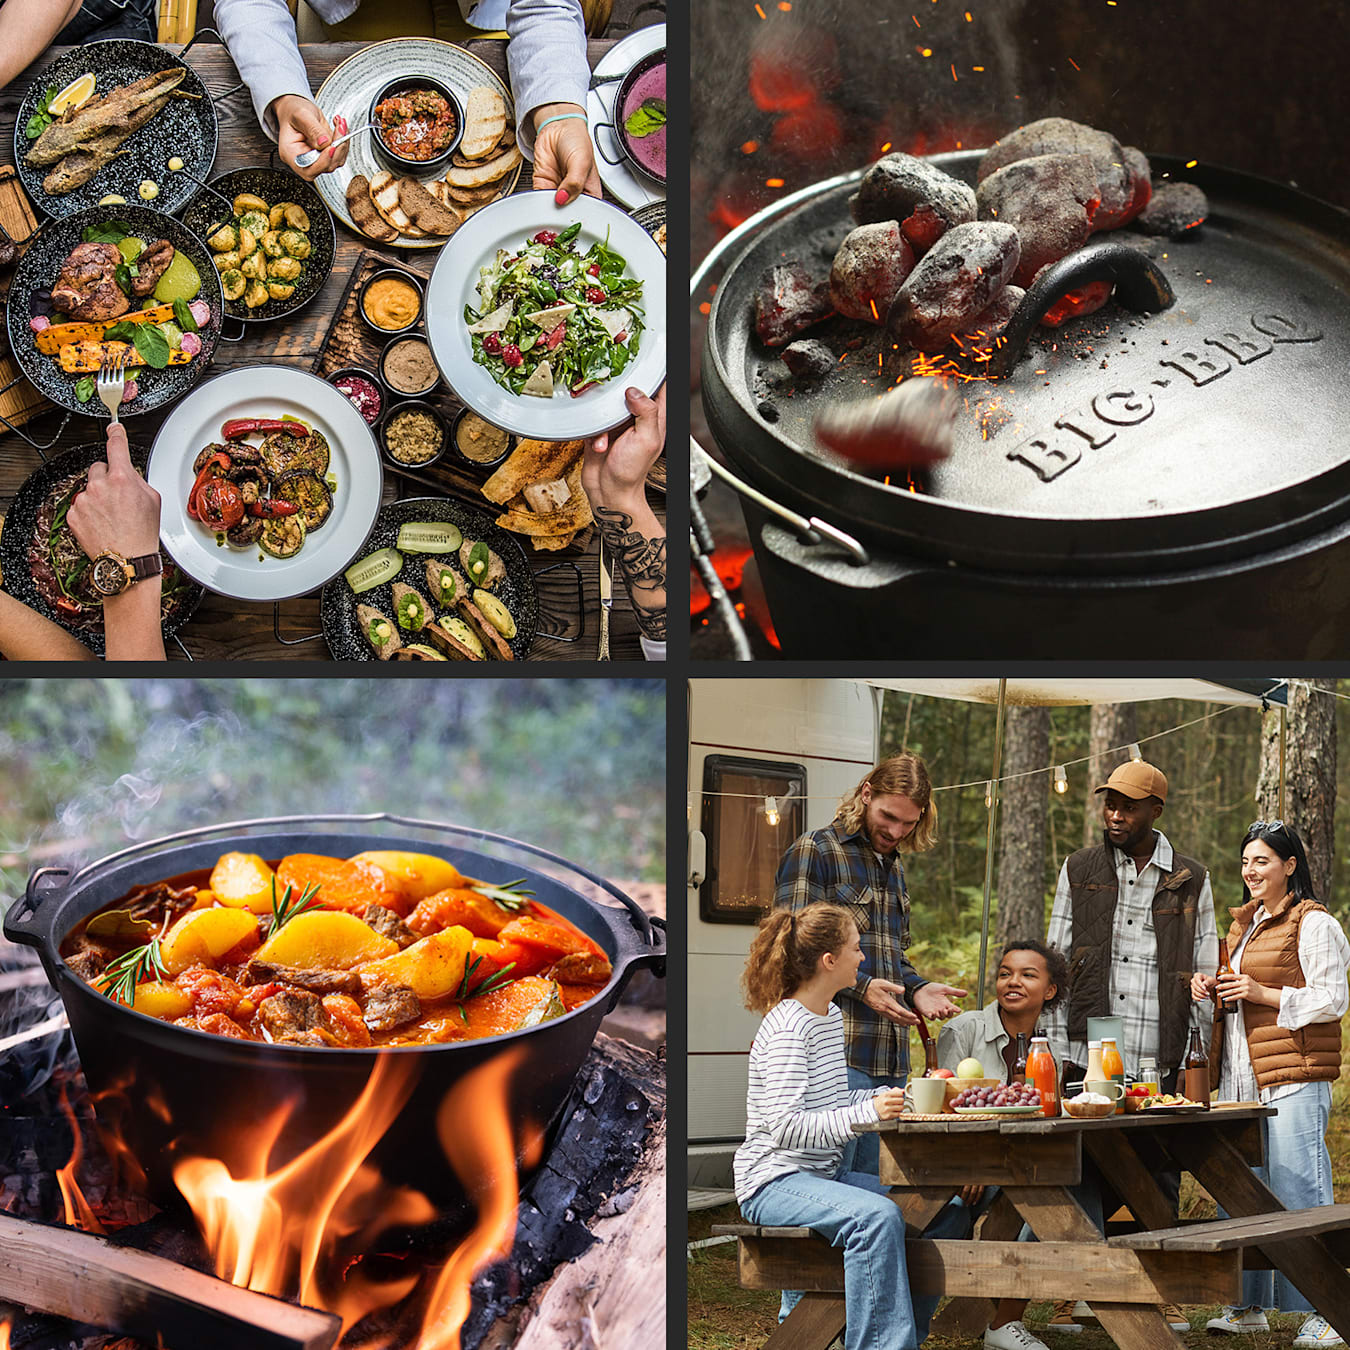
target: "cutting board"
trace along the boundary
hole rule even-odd
[[[25,240],[37,227],[37,219],[12,166],[0,167],[0,222],[13,240]],[[25,379],[20,378],[13,388],[0,394],[0,414],[16,425],[21,425],[53,406]],[[7,351],[0,359],[0,390],[21,374]],[[0,436],[6,433],[0,423]]]

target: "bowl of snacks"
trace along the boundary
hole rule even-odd
[[[1080,1092],[1076,1096],[1063,1099],[1061,1104],[1064,1113],[1074,1118],[1087,1119],[1105,1118],[1114,1114],[1116,1108],[1115,1103],[1111,1098],[1103,1094],[1087,1092]]]
[[[380,441],[387,463],[396,469],[413,469],[426,467],[441,457],[449,441],[448,429],[444,418],[431,404],[420,400],[411,400],[400,404],[386,415],[380,429]]]
[[[399,268],[385,268],[374,272],[361,286],[358,297],[358,310],[362,320],[370,330],[380,337],[390,337],[408,332],[419,322],[423,311],[423,287],[419,279]]]
[[[368,425],[373,426],[379,419],[384,410],[386,400],[375,372],[360,366],[340,368],[327,377],[329,383],[338,389],[356,408]]]
[[[456,94],[445,84],[428,76],[404,75],[382,86],[371,102],[368,121],[375,127],[370,143],[377,156],[394,172],[427,175],[447,165],[462,139],[465,122],[463,109]]]
[[[394,397],[403,398],[425,397],[439,385],[441,378],[429,345],[424,337],[414,334],[396,338],[387,344],[381,356],[380,372],[384,382]]]
[[[454,420],[452,441],[456,453],[468,464],[474,467],[487,468],[498,466],[508,457],[516,443],[516,438],[504,430],[494,426],[468,407],[462,409]]]

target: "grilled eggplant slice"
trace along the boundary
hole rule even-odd
[[[331,514],[333,507],[332,495],[325,483],[311,472],[287,472],[274,481],[273,496],[281,501],[292,502],[297,506],[299,515],[307,533],[320,529]]]

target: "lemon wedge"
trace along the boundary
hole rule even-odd
[[[78,109],[93,95],[95,88],[95,77],[93,73],[85,73],[57,94],[48,105],[48,113],[59,116],[70,110]]]

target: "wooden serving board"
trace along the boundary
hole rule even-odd
[[[7,351],[0,359],[0,390],[18,378],[18,383],[0,396],[0,414],[17,427],[53,406],[31,383],[20,377],[20,371]],[[26,240],[38,227],[36,216],[13,167],[7,165],[0,168],[0,224],[15,242]]]

